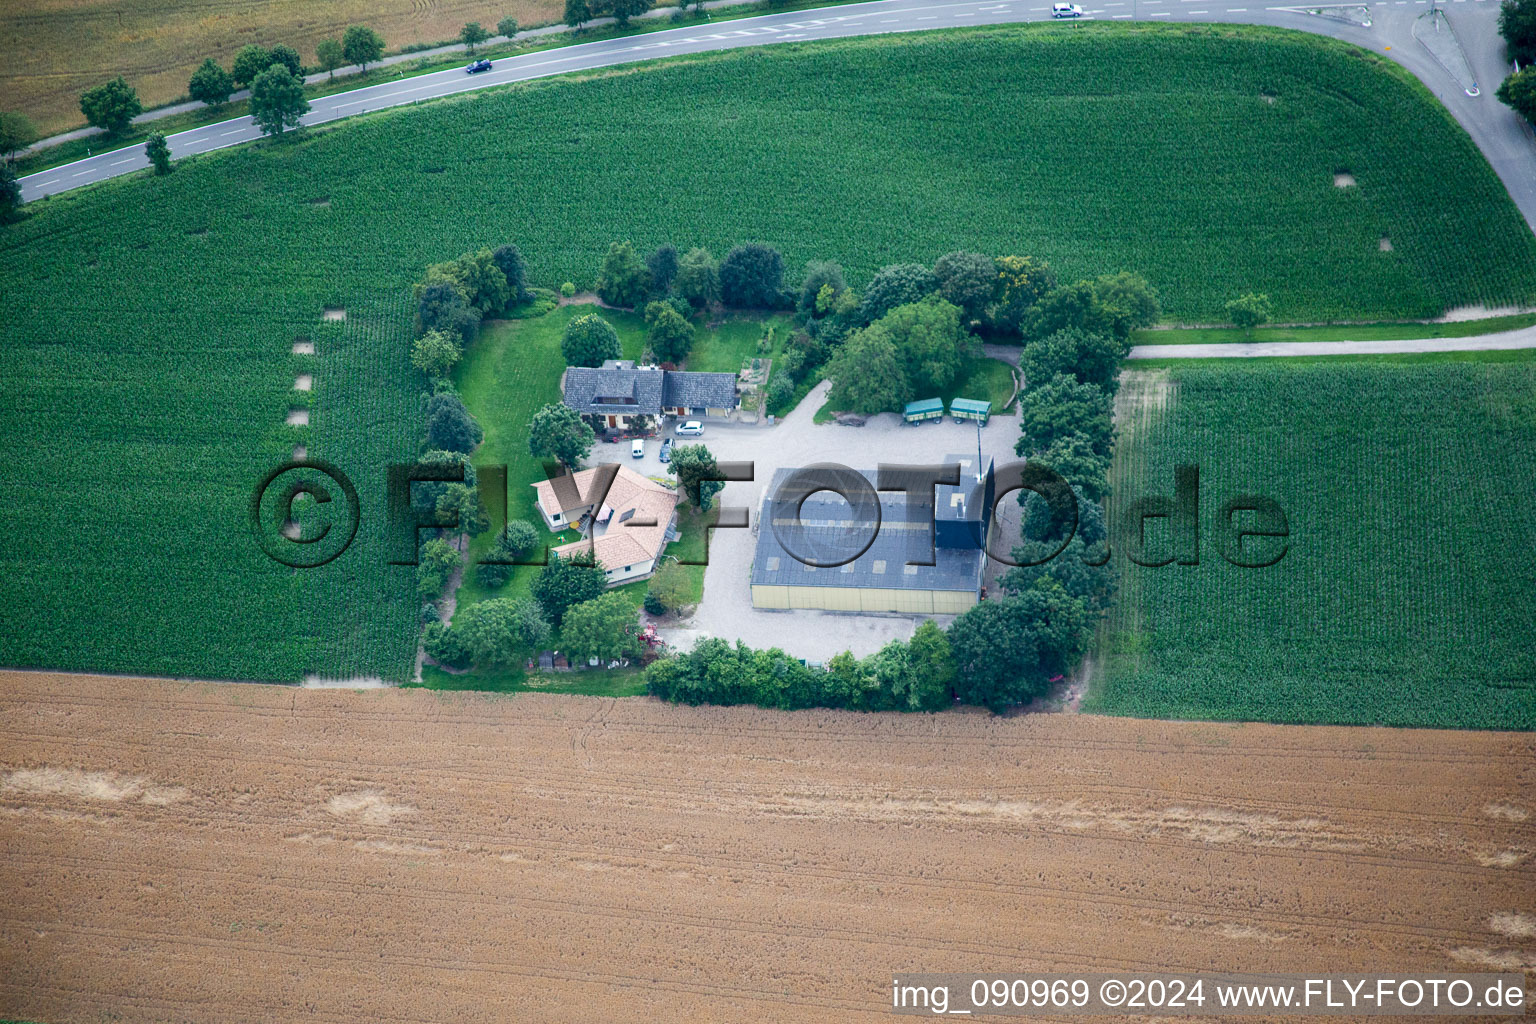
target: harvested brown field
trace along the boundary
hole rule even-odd
[[[1536,966],[1536,735],[1173,723],[1078,716],[900,716],[673,707],[645,700],[298,689],[0,672],[0,886],[0,1019],[66,1021],[881,1021],[893,970],[1358,971]]]
[[[0,74],[0,109],[24,111],[46,135],[85,123],[77,102],[80,93],[121,73],[134,86],[147,109],[185,96],[190,75],[208,56],[229,68],[234,53],[249,42],[269,47],[282,42],[298,50],[306,64],[316,64],[315,46],[322,38],[338,38],[349,24],[367,24],[379,32],[393,51],[406,45],[444,41],[456,37],[466,21],[478,21],[491,32],[502,17],[515,16],[524,27],[561,20],[564,6],[554,0],[379,0],[329,0],[321,5],[303,0],[15,0],[0,7],[0,51],[6,55]]]

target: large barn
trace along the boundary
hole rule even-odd
[[[782,468],[773,476],[761,509],[750,585],[755,609],[814,609],[861,613],[958,614],[975,605],[980,597],[994,489],[991,463],[981,465],[975,456],[950,455],[943,462],[961,465],[960,485],[937,485],[932,512],[918,503],[910,505],[903,492],[880,492],[879,522],[828,490],[812,494],[802,502],[783,487],[796,471]],[[850,554],[874,531],[873,542],[854,559],[838,566],[815,566],[789,552],[813,548],[823,552],[810,561],[831,562]],[[928,560],[927,539],[931,521],[933,538],[932,565],[908,564]],[[874,488],[876,471],[859,471]]]

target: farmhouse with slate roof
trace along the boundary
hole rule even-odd
[[[609,360],[597,368],[570,366],[562,376],[562,393],[565,404],[576,410],[597,429],[624,429],[648,424],[635,422],[643,417],[658,418],[664,416],[697,419],[730,417],[738,405],[735,375],[730,373],[673,371],[651,366],[637,367],[633,361]]]

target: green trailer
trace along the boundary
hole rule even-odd
[[[957,398],[951,401],[949,410],[950,414],[956,421],[969,420],[978,421],[984,426],[989,422],[992,402],[988,401]]]
[[[945,411],[943,401],[940,397],[911,402],[905,406],[903,418],[906,423],[915,424],[930,420],[942,420]]]

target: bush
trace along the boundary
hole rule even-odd
[[[447,377],[462,356],[462,348],[456,335],[434,330],[429,331],[413,343],[411,354],[412,365],[430,377]]]
[[[416,584],[418,596],[425,601],[432,601],[441,596],[450,574],[462,564],[462,556],[459,551],[438,537],[422,545],[419,562],[416,568]]]
[[[576,288],[573,282],[567,281],[561,284],[559,291],[561,295],[566,298],[570,298],[574,296],[576,292]]]
[[[695,308],[703,308],[720,300],[719,266],[707,249],[695,248],[680,257],[678,270],[674,285],[677,293]]]
[[[1508,77],[1500,86],[1496,94],[1498,99],[1513,109],[1528,122],[1536,125],[1536,66],[1527,66],[1517,73]],[[1536,9],[1536,0],[1527,0],[1532,7]],[[1532,48],[1536,51],[1536,40],[1532,41]]]
[[[440,622],[428,623],[423,632],[423,646],[426,654],[439,664],[458,669],[468,668],[470,661],[470,655],[463,642],[463,635]]]
[[[692,577],[687,568],[675,561],[667,561],[656,570],[649,583],[644,603],[647,611],[654,615],[684,611],[693,599]]]
[[[1266,294],[1249,293],[1226,303],[1225,307],[1228,317],[1236,327],[1249,332],[1269,319],[1271,310],[1269,298]]]
[[[516,17],[507,16],[499,20],[497,24],[497,33],[510,39],[517,34],[519,27]]]
[[[475,573],[477,582],[483,587],[495,589],[505,585],[516,568],[516,564],[526,559],[538,545],[538,532],[528,521],[514,520],[509,522],[483,560],[476,565]]]

